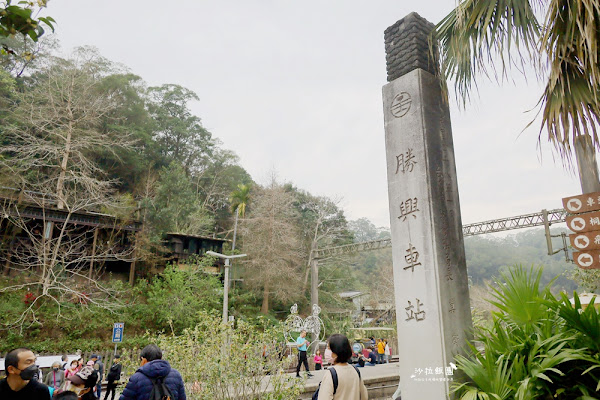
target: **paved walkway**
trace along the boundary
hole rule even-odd
[[[373,366],[366,366],[363,368],[359,368],[361,375],[361,379],[367,380],[375,378],[386,377],[391,377],[398,376],[399,372],[398,367],[399,367],[398,363],[390,363],[388,364],[380,364]],[[314,375],[312,378],[308,378],[306,382],[307,385],[313,384],[317,384],[321,381],[326,370],[321,370],[319,371],[310,371]],[[305,375],[304,369],[303,367],[300,374],[304,377]],[[294,376],[295,372],[289,375]]]
[[[384,397],[380,395],[382,385],[392,389],[384,390],[388,393],[393,393],[397,387],[399,380],[399,365],[396,361],[395,363],[383,364],[372,366],[367,366],[359,369],[361,376],[369,391],[369,397],[373,399],[391,399],[391,397]],[[311,371],[314,376],[305,380],[304,393],[312,394],[317,388],[322,379],[324,374],[328,372],[325,370]],[[300,375],[305,376],[305,372],[303,370]],[[296,376],[293,372],[290,376]],[[303,399],[307,396],[301,396]]]

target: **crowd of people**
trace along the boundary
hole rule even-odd
[[[391,356],[391,350],[386,340],[382,338],[376,340],[372,336],[367,347],[368,356],[359,351],[355,355],[347,337],[340,334],[334,334],[328,338],[324,356],[322,356],[319,348],[316,349],[313,359],[316,371],[323,369],[323,360],[330,364],[327,371],[324,375],[318,390],[313,399],[324,400],[335,400],[339,399],[350,400],[368,400],[368,394],[358,368],[380,364],[389,363]],[[302,331],[295,342],[299,352],[298,363],[296,370],[296,377],[300,377],[301,366],[304,365],[308,377],[312,377],[307,361],[307,347],[311,344],[306,338],[306,331]],[[356,365],[352,365],[353,355],[357,360]]]
[[[37,356],[28,348],[18,348],[8,352],[5,358],[5,367],[6,377],[0,380],[0,400],[101,400],[101,394],[104,366],[99,355],[93,354],[86,364],[82,357],[68,362],[68,356],[62,356],[62,362],[54,362],[51,369],[44,377],[40,377],[40,369],[36,362]],[[155,345],[148,345],[141,351],[139,363],[141,367],[130,378],[118,400],[149,400],[153,391],[168,396],[174,400],[186,400],[183,380],[178,371],[170,367],[169,363],[162,359],[162,351]],[[116,354],[106,376],[107,388],[104,398],[114,400],[117,385],[121,378],[120,356]]]
[[[34,352],[26,348],[18,348],[8,352],[5,358],[5,367],[6,377],[0,380],[0,400],[101,400],[104,367],[101,356],[94,354],[85,364],[83,357],[69,361],[67,356],[63,356],[61,362],[55,361],[45,376],[41,376]],[[357,367],[380,363],[389,362],[389,348],[386,341],[382,338],[375,342],[374,338],[368,347],[370,355],[359,354],[357,366],[350,363],[354,354],[347,336],[335,334],[328,339],[324,357],[318,348],[314,355],[315,370],[323,369],[323,360],[330,364],[319,387],[318,399],[368,400],[368,396],[366,388]],[[174,400],[186,400],[184,383],[180,373],[162,358],[162,352],[158,346],[152,344],[147,346],[141,351],[139,361],[140,368],[130,378],[118,400],[149,400],[156,393]],[[106,376],[107,385],[104,400],[114,400],[117,386],[121,378],[121,369],[120,356],[116,354]],[[299,352],[297,377],[303,364],[309,377],[313,376],[310,372],[307,360],[307,351],[310,343],[306,338],[306,331],[302,331],[296,342]]]

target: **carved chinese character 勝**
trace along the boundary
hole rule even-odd
[[[415,161],[415,157],[413,153],[413,150],[409,148],[406,152],[396,156],[397,163],[396,174],[401,171],[403,174],[407,172],[413,172],[414,166],[417,162]]]

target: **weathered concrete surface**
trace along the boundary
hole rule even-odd
[[[438,400],[450,398],[449,377],[455,355],[462,352],[471,327],[471,319],[467,276],[453,147],[448,106],[443,102],[438,78],[418,67],[383,87],[385,132],[396,309],[398,331],[402,400]]]
[[[431,73],[435,74],[437,63],[435,55],[438,51],[429,52],[429,34],[434,29],[434,24],[421,17],[415,11],[386,29],[384,35],[386,58],[387,80],[390,82],[418,68],[422,69]]]

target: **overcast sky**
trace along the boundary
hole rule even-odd
[[[51,0],[46,14],[55,18],[57,36],[65,52],[78,45],[94,45],[107,58],[124,64],[151,85],[176,83],[195,91],[201,100],[191,106],[207,129],[240,157],[241,163],[258,183],[263,183],[274,169],[280,178],[312,193],[342,199],[342,206],[350,219],[366,217],[379,226],[389,226],[381,87],[386,83],[383,31],[413,10],[431,22],[438,23],[455,5],[455,0],[402,1],[398,0],[306,0],[300,1],[270,0],[169,0]],[[481,81],[479,95],[463,111],[451,104],[452,121],[463,224],[562,207],[560,198],[580,193],[579,180],[552,157],[553,153],[543,136],[541,151],[537,146],[539,124],[521,134],[522,130],[533,117],[542,86],[533,79],[528,82],[519,78],[500,87]]]

